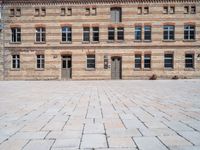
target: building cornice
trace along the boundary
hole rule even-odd
[[[44,4],[48,5],[55,4],[107,4],[122,3],[120,4],[127,3],[175,3],[173,2],[178,3],[176,2],[183,3],[193,3],[200,2],[200,0],[2,0],[3,4],[6,5],[11,5],[22,4],[26,5],[27,4],[31,5]],[[0,1],[1,3],[1,0]]]

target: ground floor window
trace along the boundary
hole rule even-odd
[[[151,68],[151,54],[145,54],[144,57],[144,68]]]
[[[44,69],[45,64],[45,60],[44,55],[37,55],[37,68],[40,69]]]
[[[194,68],[194,54],[185,54],[185,68]]]
[[[141,69],[141,61],[142,63],[141,58],[141,54],[136,54],[135,57],[135,68]]]
[[[104,58],[104,69],[108,69],[108,66],[109,60],[107,55],[105,55]]]
[[[95,69],[95,55],[91,54],[90,54],[88,55],[87,56],[87,68],[90,69]]]
[[[167,68],[173,68],[173,54],[165,54],[164,57],[164,67]]]
[[[20,67],[20,55],[12,55],[12,68],[15,69],[19,69]]]

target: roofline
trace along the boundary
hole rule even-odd
[[[194,2],[192,3],[200,2],[200,0],[52,0],[42,0],[38,1],[32,0],[0,0],[0,4],[3,3],[3,5],[12,5],[21,4],[25,5],[30,4],[36,5],[39,4],[113,4],[118,3],[116,4],[123,3],[121,4],[128,3],[160,3],[170,3],[175,2],[186,3],[186,2],[190,3]]]

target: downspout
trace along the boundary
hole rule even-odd
[[[5,46],[5,32],[4,28],[5,30],[4,16],[4,5],[2,1],[1,9],[2,13],[1,12],[2,16],[2,23],[3,27],[2,32],[3,39],[2,43],[2,47],[3,55],[2,53],[3,61],[3,80],[5,80],[5,48],[4,50]]]

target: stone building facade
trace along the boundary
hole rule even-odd
[[[3,22],[4,26],[4,46],[3,50],[4,54],[4,76],[5,80],[20,79],[24,80],[29,79],[40,80],[62,79],[148,79],[154,74],[161,78],[172,78],[177,75],[180,78],[200,78],[200,0],[173,0],[169,1],[161,0],[61,0],[50,1],[46,0],[4,0],[2,13],[4,16]]]

